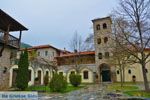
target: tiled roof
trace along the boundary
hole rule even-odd
[[[145,51],[150,51],[150,48],[145,48]]]
[[[52,48],[57,50],[60,51],[59,49],[54,47],[50,45],[41,45],[37,46],[34,46],[30,48],[27,48],[27,50],[38,49],[39,49]],[[20,50],[24,50],[26,49],[22,49]]]
[[[86,51],[84,52],[74,53],[70,53],[58,56],[57,58],[64,57],[66,57],[75,56],[79,54],[80,55],[94,55],[95,53],[95,51]]]

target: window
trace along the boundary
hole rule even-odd
[[[105,52],[105,58],[109,58],[109,52]]]
[[[108,41],[108,37],[104,37],[104,43],[107,43]]]
[[[96,30],[100,30],[100,25],[98,25],[100,24],[96,25]]]
[[[63,72],[58,72],[60,73],[58,74],[63,76]]]
[[[75,74],[75,71],[71,71],[71,74]]]
[[[31,81],[31,70],[29,70],[29,81]]]
[[[55,52],[51,52],[53,53],[53,58],[55,56],[54,53]]]
[[[84,71],[83,73],[83,77],[84,79],[88,79],[88,71]]]
[[[105,22],[103,25],[103,29],[107,29],[107,24]]]
[[[118,69],[117,72],[118,75],[120,73]]]
[[[40,52],[38,52],[38,56],[40,56]]]
[[[145,72],[148,73],[148,69],[145,69]]]
[[[102,59],[102,53],[99,53],[98,56],[99,59]]]
[[[131,74],[131,70],[129,68],[128,73],[129,74]]]
[[[48,54],[48,51],[45,51],[45,56],[49,55]]]
[[[97,40],[97,44],[101,44],[101,38],[98,38]]]
[[[49,76],[49,72],[47,70],[46,72],[46,76]]]

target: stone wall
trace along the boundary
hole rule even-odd
[[[1,56],[0,59],[0,90],[6,90],[9,86],[9,70],[11,66],[11,62],[10,59],[11,51],[14,49],[6,48],[5,48],[3,52],[2,58]],[[5,69],[6,72],[4,72]]]

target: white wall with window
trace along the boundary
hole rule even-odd
[[[80,74],[82,78],[82,83],[93,83],[93,73],[90,69],[86,68],[83,68],[80,73]]]
[[[50,59],[48,60],[52,61],[54,60],[54,56],[55,57],[58,55],[56,50],[52,48],[41,48],[43,49],[38,49],[37,51],[37,55],[43,58]]]

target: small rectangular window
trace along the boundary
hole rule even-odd
[[[99,53],[98,56],[99,59],[102,59],[102,53]]]
[[[55,56],[53,51],[52,53],[54,58],[54,56]]]
[[[105,58],[109,58],[109,52],[105,52]]]
[[[85,71],[83,72],[84,76],[83,74],[84,77],[82,78],[87,79],[88,79],[88,71]]]
[[[71,71],[71,74],[75,74],[75,71]]]
[[[38,56],[40,56],[40,52],[38,52]]]
[[[48,56],[48,51],[45,51],[45,56]]]

